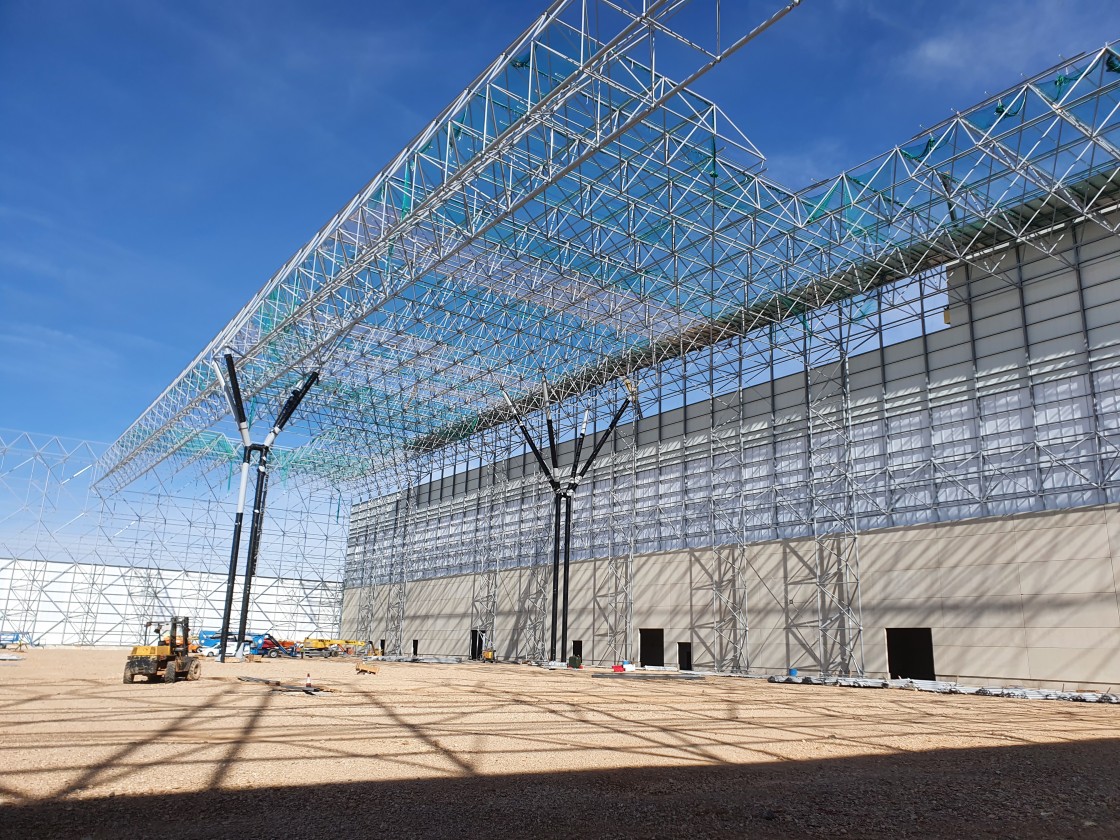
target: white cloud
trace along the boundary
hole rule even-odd
[[[1103,45],[1105,37],[1119,35],[1120,15],[1114,2],[1105,3],[1089,0],[1073,3],[1050,0],[1011,0],[1007,2],[958,3],[939,19],[930,21],[934,29],[923,34],[915,44],[901,52],[898,58],[901,72],[911,79],[942,87],[962,87],[977,80],[991,80],[994,89],[1013,82],[1022,72],[1031,73],[1087,50]]]
[[[104,344],[76,334],[29,322],[1,322],[0,327],[0,373],[34,384],[47,380],[71,380],[80,376],[94,376],[118,365],[121,359],[117,352]]]

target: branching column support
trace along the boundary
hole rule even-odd
[[[237,638],[238,651],[244,646],[251,592],[251,582],[258,562],[267,494],[268,477],[267,466],[271,447],[319,376],[317,370],[306,376],[298,388],[292,391],[281,409],[273,426],[262,444],[251,444],[248,421],[232,354],[227,352],[224,356],[226,378],[222,377],[221,368],[215,364],[215,369],[225,386],[225,392],[238,427],[243,447],[242,465],[222,623],[219,652],[220,662],[225,661],[227,639],[229,635],[248,478],[253,452],[257,453],[257,476],[249,545],[245,571]]]
[[[550,408],[546,410],[546,424],[548,433],[551,468],[546,461],[515,406],[503,392],[524,438],[554,492],[552,600],[552,621],[549,654],[550,661],[556,661],[558,622],[561,629],[561,652],[567,657],[567,641],[569,598],[570,551],[573,507],[572,497],[631,403],[631,398],[627,397],[613,416],[605,432],[600,436],[587,460],[581,467],[579,461],[586,438],[589,415],[585,412],[570,472],[563,477],[559,468],[554,428]],[[560,580],[560,559],[563,554],[563,616],[558,619]]]

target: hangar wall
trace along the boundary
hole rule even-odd
[[[894,305],[919,311],[902,340],[886,328],[885,301],[880,298],[880,344],[849,358],[853,488],[860,519],[860,578],[867,673],[886,672],[883,634],[887,628],[931,628],[938,677],[1017,683],[1114,683],[1120,642],[1117,601],[1120,482],[1120,250],[1114,234],[1087,222],[1050,231],[1029,246],[1010,247],[953,267],[940,281],[941,293]],[[812,615],[785,615],[791,586],[805,586],[812,573],[806,537],[819,523],[806,487],[805,374],[789,373],[739,391],[740,420],[719,424],[727,400],[711,398],[619,431],[636,439],[636,449],[607,456],[576,495],[576,517],[571,632],[593,661],[606,617],[607,566],[621,543],[618,524],[632,529],[630,648],[636,659],[641,628],[664,628],[666,643],[691,640],[694,665],[704,668],[721,661],[716,626],[723,618],[712,580],[729,551],[740,551],[747,564],[748,664],[760,672],[814,667]],[[412,556],[401,638],[418,640],[421,653],[466,653],[479,575],[454,573],[476,569],[480,539],[499,544],[498,607],[492,639],[500,656],[523,657],[529,652],[527,614],[534,584],[533,565],[547,561],[547,495],[526,455],[503,464],[515,505],[506,500],[505,515],[479,502],[485,479],[460,474],[419,487],[407,542],[380,539],[386,499],[355,506],[349,537],[343,631],[380,638],[388,616],[386,571]],[[618,467],[626,457],[636,462],[629,476]]]
[[[1031,687],[1120,686],[1120,505],[1103,505],[1067,511],[1035,513],[874,531],[862,536],[860,546],[866,672],[872,676],[887,676],[886,628],[930,627],[937,678],[968,683],[1008,683]],[[678,642],[690,643],[694,669],[713,669],[718,638],[713,628],[712,552],[703,550],[642,556],[634,559],[633,627],[664,629],[666,666],[678,665]],[[748,662],[752,671],[764,674],[814,670],[814,655],[790,629],[786,594],[804,575],[810,540],[788,540],[760,544],[750,549]],[[480,577],[462,575],[411,583],[404,631],[406,643],[416,638],[420,655],[468,655],[472,623],[471,602]],[[569,639],[581,641],[587,663],[612,664],[603,658],[607,616],[592,594],[600,590],[607,563],[600,559],[573,565]],[[493,638],[498,658],[515,659],[525,655],[525,601],[532,579],[528,569],[513,569],[499,574],[499,611]],[[356,627],[361,590],[346,591],[343,606],[343,628]],[[388,587],[380,587],[374,597],[384,602]]]

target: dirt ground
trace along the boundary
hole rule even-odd
[[[352,659],[219,663],[207,659],[200,682],[122,685],[123,649],[32,649],[18,662],[0,662],[0,838],[530,837],[780,837],[838,835],[857,837],[1120,837],[1120,706],[936,695],[905,691],[777,685],[754,679],[711,677],[696,680],[604,677],[604,670],[555,671],[505,664],[383,663],[377,675],[358,675]],[[304,682],[308,673],[331,692],[312,697],[237,680],[239,675]]]

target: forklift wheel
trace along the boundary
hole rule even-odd
[[[271,648],[268,653],[269,658],[278,658],[279,654],[278,650],[274,648]]]
[[[132,684],[133,680],[133,676],[131,672],[126,668],[124,672],[123,679],[123,684]]]
[[[173,683],[176,681],[177,673],[175,665],[173,662],[169,662],[163,675],[163,682],[168,683]]]
[[[200,660],[194,658],[189,666],[186,679],[189,681],[196,681],[200,679],[202,667]]]

